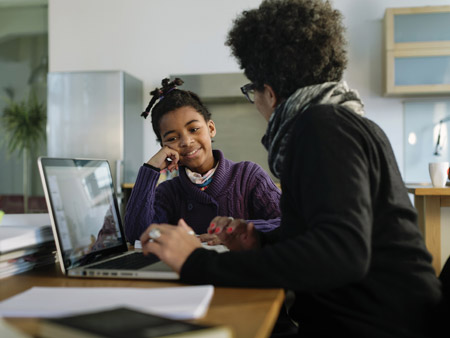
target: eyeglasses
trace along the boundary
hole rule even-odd
[[[248,83],[240,88],[242,92],[250,103],[254,103],[254,99],[255,85],[252,83]]]

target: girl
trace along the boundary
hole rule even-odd
[[[151,111],[153,129],[162,148],[146,163],[140,169],[126,209],[125,222],[126,235],[129,242],[134,243],[151,223],[166,223],[177,224],[180,217],[189,223],[197,234],[203,234],[201,240],[211,240],[211,236],[205,233],[212,219],[217,216],[226,216],[247,220],[254,224],[255,228],[265,232],[280,226],[280,211],[279,206],[280,192],[266,172],[258,165],[248,161],[236,163],[226,159],[221,151],[212,149],[212,139],[216,133],[216,128],[210,113],[195,93],[177,89],[184,82],[178,78],[173,81],[165,78],[162,82],[162,88],[151,91],[152,99],[142,116],[147,117],[154,103],[159,100]],[[171,172],[179,168],[179,176],[157,185],[161,171],[167,170]]]

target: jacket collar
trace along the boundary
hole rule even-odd
[[[209,202],[213,198],[226,192],[231,185],[232,178],[232,172],[231,168],[235,162],[226,159],[220,150],[213,150],[213,156],[218,161],[218,165],[213,177],[212,181],[206,190],[202,191],[193,183],[189,179],[183,166],[179,171],[179,176],[184,190],[190,197],[203,202]]]

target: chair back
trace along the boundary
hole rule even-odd
[[[443,267],[439,275],[439,280],[441,281],[442,287],[443,298],[441,303],[438,307],[435,318],[434,324],[432,329],[432,337],[438,338],[442,337],[442,332],[448,331],[448,322],[450,318],[450,257],[449,257]]]
[[[450,313],[450,257],[449,257],[443,267],[441,273],[440,272],[439,278],[442,284],[443,295],[444,297],[444,302],[446,306],[447,311]]]

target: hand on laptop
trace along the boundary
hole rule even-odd
[[[200,240],[196,237],[194,232],[186,223],[183,219],[180,219],[177,226],[166,224],[153,224],[141,235],[140,239],[144,255],[151,253],[155,254],[175,271],[179,273],[188,256],[196,249],[202,247]]]

